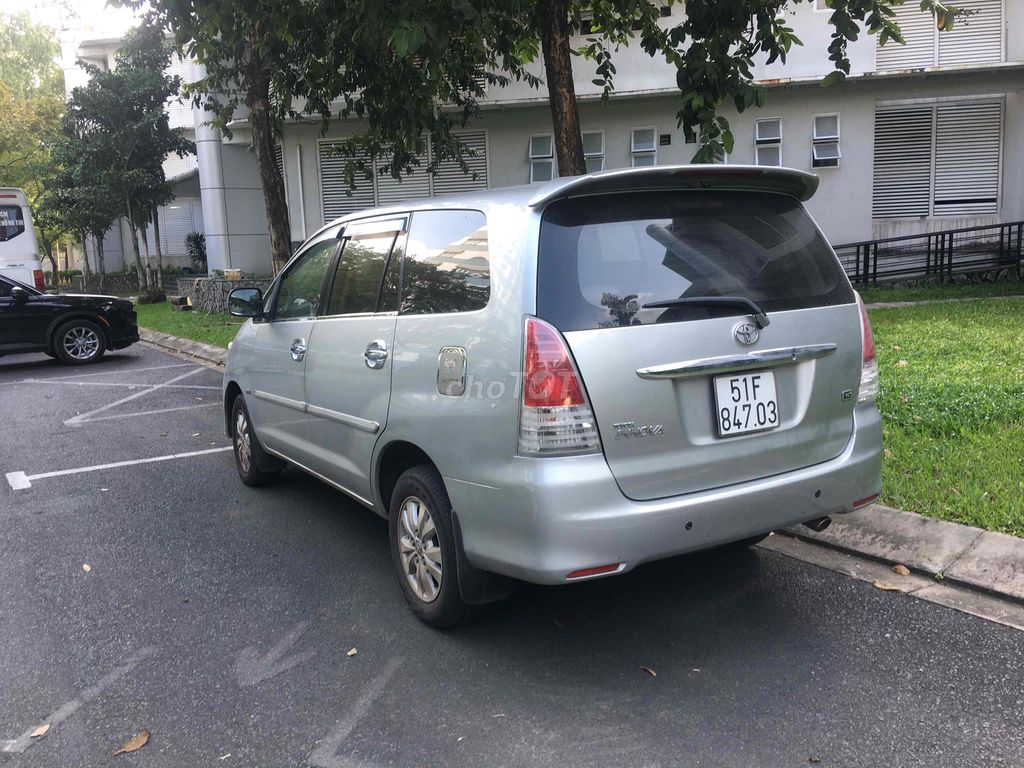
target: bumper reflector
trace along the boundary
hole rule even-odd
[[[574,571],[567,575],[566,579],[571,580],[584,578],[592,576],[608,574],[618,572],[626,564],[622,563],[611,564]]]
[[[878,499],[880,495],[876,493],[872,495],[858,500],[853,503],[853,508],[856,509],[870,505]]]

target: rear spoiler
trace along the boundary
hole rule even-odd
[[[808,200],[817,190],[819,180],[815,175],[794,169],[733,165],[678,165],[647,168],[633,168],[613,170],[555,180],[544,185],[529,201],[528,205],[536,209],[557,200],[572,197],[624,191],[681,190],[710,190],[759,191],[788,195],[802,201]]]

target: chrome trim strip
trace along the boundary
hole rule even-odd
[[[379,513],[373,502],[353,492],[344,486],[334,481],[279,452],[267,447],[265,444],[261,447],[266,451],[289,463],[294,465],[354,499],[374,511]]]
[[[322,407],[308,404],[306,406],[306,412],[312,415],[328,419],[372,434],[376,434],[380,428],[379,422],[365,419]]]
[[[745,354],[699,359],[637,369],[636,373],[640,378],[650,380],[688,378],[710,374],[716,374],[755,368],[773,367],[822,358],[832,354],[836,351],[837,345],[833,343],[811,345],[755,351]]]
[[[306,403],[270,393],[258,390],[253,390],[252,393],[254,397],[291,409],[301,412],[306,412],[307,407]]]

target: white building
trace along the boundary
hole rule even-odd
[[[792,49],[785,65],[758,66],[756,77],[770,89],[767,106],[737,114],[730,105],[723,108],[735,135],[735,148],[726,163],[783,165],[817,173],[822,185],[808,206],[834,244],[1024,219],[1024,33],[1024,0],[963,0],[957,5],[971,13],[950,32],[937,33],[932,17],[919,11],[915,1],[900,7],[897,15],[908,44],[879,47],[875,36],[864,35],[849,47],[853,75],[842,85],[822,89],[819,82],[831,69],[826,53],[831,29],[823,0],[788,10],[790,24],[805,46]],[[330,152],[332,143],[358,130],[358,123],[336,120],[324,137],[313,122],[288,123],[280,147],[293,241],[300,242],[333,217],[374,204],[453,191],[539,182],[556,173],[546,92],[517,83],[489,90],[479,118],[465,131],[465,140],[480,152],[471,162],[477,178],[466,176],[452,163],[433,178],[421,170],[399,181],[381,176],[348,195],[339,160]],[[673,69],[631,46],[616,54],[616,94],[603,104],[589,62],[574,61],[588,167],[594,169],[689,162],[696,148],[675,125],[679,99]],[[179,169],[182,203],[187,202],[198,226],[196,199],[199,195],[211,269],[233,267],[256,273],[270,272],[269,246],[262,195],[244,118],[238,120],[230,143],[202,124],[203,115],[178,107],[171,116],[194,131],[198,149],[198,179],[190,166]],[[85,42],[77,49],[83,58],[93,43]],[[679,21],[667,15],[666,27]]]

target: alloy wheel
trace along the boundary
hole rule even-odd
[[[409,496],[402,503],[399,515],[399,550],[402,568],[410,587],[417,598],[426,603],[436,600],[440,591],[443,577],[443,568],[439,534],[428,506],[423,500],[415,496]]]
[[[251,437],[247,419],[244,410],[239,410],[236,417],[235,424],[236,450],[238,461],[243,474],[248,473],[251,466],[252,456],[252,450]]]
[[[63,349],[69,357],[81,361],[88,360],[95,356],[99,350],[100,340],[96,332],[90,328],[83,326],[75,326],[68,330],[62,340]]]

